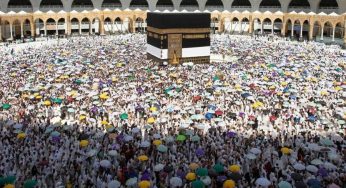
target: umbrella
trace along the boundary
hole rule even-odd
[[[214,170],[218,173],[220,173],[224,171],[224,169],[223,165],[222,165],[218,163],[219,164],[215,164],[213,167]]]
[[[150,146],[150,142],[146,141],[143,141],[140,145],[141,146],[139,147],[146,148]]]
[[[226,180],[223,184],[223,188],[235,188],[235,182],[232,180]]]
[[[296,181],[300,181],[304,179],[303,178],[302,175],[301,175],[297,173],[292,173],[291,176],[292,179]]]
[[[121,185],[119,181],[114,180],[112,181],[111,181],[108,183],[108,187],[111,188],[119,188]]]
[[[163,145],[159,145],[157,149],[159,151],[165,153],[163,152],[167,152],[168,148],[167,147]]]
[[[253,148],[249,150],[251,151],[250,152],[256,155],[261,153],[261,150],[257,148]]]
[[[107,152],[109,153],[108,154],[111,156],[116,156],[118,154],[116,150],[111,150]]]
[[[329,146],[333,146],[334,144],[332,140],[326,139],[321,139],[320,142],[322,145]]]
[[[100,162],[100,166],[104,167],[105,168],[110,168],[111,166],[111,162],[107,160],[103,160],[101,161]]]
[[[321,184],[319,180],[315,179],[309,179],[307,182],[308,185],[313,188],[320,188],[321,186]]]
[[[137,178],[135,177],[133,178],[131,178],[127,180],[125,184],[128,186],[133,186],[137,184]]]
[[[26,136],[26,134],[24,133],[19,133],[18,135],[17,133],[17,138],[20,139],[24,139]]]
[[[257,155],[255,155],[251,153],[250,153],[246,155],[246,159],[247,158],[251,160],[258,158],[255,156]]]
[[[326,162],[322,165],[328,170],[334,170],[338,168],[333,164],[329,162]]]
[[[149,188],[151,184],[150,185],[150,181],[142,181],[138,183],[138,187],[141,188]]]
[[[8,176],[6,178],[5,176],[2,180],[4,185],[5,184],[14,184],[14,183],[16,180],[16,176]],[[0,184],[1,186],[1,182]]]
[[[191,172],[189,172],[185,177],[187,180],[192,181],[196,179],[196,174]]]
[[[201,148],[196,149],[196,153],[195,151],[197,157],[200,157],[204,156],[205,153],[203,149]]]
[[[2,188],[14,188],[16,187],[12,184],[7,184]]]
[[[153,143],[155,146],[158,146],[162,144],[162,141],[160,140],[154,140]]]
[[[286,154],[286,155],[291,153],[291,150],[289,149],[290,148],[285,147],[281,148],[281,152],[284,154]]]
[[[166,166],[162,164],[158,164],[154,166],[154,171],[158,172],[159,171],[164,170],[162,169]]]
[[[227,136],[230,138],[235,137],[237,134],[234,132],[227,132]]]
[[[141,161],[147,161],[149,159],[146,155],[142,155],[138,157],[138,160]]]
[[[37,185],[37,181],[35,180],[26,180],[23,185],[24,188],[33,188]]]
[[[195,170],[200,166],[196,163],[191,163],[189,166],[189,167],[191,170]]]
[[[196,170],[196,174],[199,176],[204,177],[202,176],[207,176],[208,174],[208,169],[206,168],[199,168]]]
[[[84,147],[88,146],[89,142],[88,140],[81,140],[80,142],[80,146],[83,147]]]
[[[292,185],[286,181],[281,181],[278,185],[279,188],[292,188]]]
[[[2,105],[2,108],[5,110],[7,110],[11,108],[11,105],[7,103],[6,103]]]
[[[317,173],[318,172],[318,168],[317,167],[312,165],[308,165],[306,168],[306,170],[313,173]]]
[[[197,135],[191,137],[191,141],[196,142],[200,141],[200,137]]]
[[[297,170],[305,170],[305,166],[304,165],[300,163],[297,163],[293,165],[293,168]]]
[[[151,118],[148,118],[147,122],[148,124],[152,124],[155,123],[155,119],[153,117],[149,117]]]
[[[320,165],[324,163],[319,159],[315,159],[310,162],[310,163],[314,165]]]
[[[122,113],[120,116],[121,121],[122,120],[124,120],[128,119],[128,114],[126,113]]]
[[[50,135],[54,137],[56,137],[60,136],[60,133],[56,131],[53,131],[53,133],[52,131]]]
[[[258,178],[255,183],[258,185],[266,187],[268,187],[271,183],[268,179],[261,177],[262,178]]]
[[[240,166],[238,165],[231,165],[230,167],[229,165],[229,170],[234,173],[236,173],[240,171]]]
[[[192,185],[192,188],[204,188],[205,187],[204,183],[200,180],[196,180],[194,181],[193,181],[191,185]]]
[[[13,126],[15,129],[20,129],[24,126],[23,125],[18,123]]]
[[[181,178],[177,177],[172,177],[170,180],[170,185],[173,187],[178,187],[182,186],[182,182],[183,183]]]
[[[186,136],[184,135],[178,135],[176,139],[178,141],[185,141],[186,140]]]

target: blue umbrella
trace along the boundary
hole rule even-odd
[[[244,93],[240,95],[244,98],[246,98],[252,96],[248,93]]]
[[[320,188],[321,187],[321,183],[316,179],[310,179],[307,181],[307,185],[308,184],[310,188]]]
[[[201,157],[204,156],[205,153],[203,149],[199,148],[196,150],[196,153],[197,157]]]
[[[207,113],[205,116],[205,117],[207,120],[211,120],[213,116],[213,114],[211,113]]]

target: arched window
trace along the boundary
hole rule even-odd
[[[121,8],[122,6],[121,1],[119,0],[104,0],[102,4],[102,8]]]
[[[249,0],[234,0],[231,6],[235,8],[238,7],[251,7],[251,4]]]
[[[197,6],[198,8],[198,4],[197,0],[182,0],[181,4],[179,5],[182,6]]]
[[[263,7],[281,7],[281,5],[279,1],[280,0],[262,0],[260,4],[260,8]]]
[[[293,8],[297,7],[302,8],[310,8],[310,4],[308,0],[292,0],[289,5],[289,8]]]
[[[148,8],[148,2],[145,0],[132,0],[130,4],[130,7],[144,7]]]
[[[72,4],[72,8],[80,8],[89,7],[93,7],[93,4],[91,0],[74,0]]]
[[[42,0],[40,5],[41,7],[44,6],[61,6],[62,8],[63,5],[61,1],[62,0]]]
[[[338,4],[336,0],[321,0],[319,6],[321,8],[336,8],[336,9],[338,8]]]

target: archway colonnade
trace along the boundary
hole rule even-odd
[[[57,13],[53,12],[49,12],[45,13],[41,12],[30,13],[0,14],[0,33],[1,39],[8,39],[54,35],[67,35],[100,34],[100,35],[133,32],[145,32],[146,28],[146,11],[91,11],[75,12],[77,11],[67,12],[62,11]],[[241,12],[236,11],[232,12],[225,11],[221,12],[215,11],[211,13],[211,27],[213,33],[262,34],[267,33],[300,38],[304,38],[310,40],[324,40],[327,36],[333,41],[337,38],[346,39],[345,25],[346,23],[346,15],[328,14],[310,14],[292,12],[288,13],[277,12],[273,13],[268,11],[263,13],[257,11],[252,13],[247,11]]]

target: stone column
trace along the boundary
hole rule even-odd
[[[13,27],[12,29],[13,25],[12,22],[11,24],[10,22],[10,39],[13,40]]]
[[[32,37],[34,38],[36,36],[35,33],[36,35],[35,23],[31,22],[30,22],[31,36]]]
[[[252,19],[250,17],[249,26],[249,33],[252,34],[253,32],[254,23]]]
[[[2,34],[2,23],[0,19],[0,42],[4,41],[1,39],[3,39]]]
[[[263,20],[261,23],[261,33],[263,36],[264,32],[263,30],[265,29],[263,29],[264,25],[263,24]]]
[[[334,43],[335,39],[335,32],[336,26],[333,26],[332,40]]]
[[[324,32],[324,26],[321,26],[321,40],[324,40],[323,36],[324,37],[323,35],[325,34],[323,34]]]
[[[44,22],[44,36],[47,36],[47,24],[48,23]]]
[[[90,21],[89,24],[89,33],[91,36],[92,32],[92,21]]]
[[[303,31],[304,27],[303,29],[304,24],[302,22],[300,30],[300,37],[302,40],[303,36]]]
[[[218,29],[219,34],[220,33],[224,32],[224,23],[222,22],[224,22],[221,18],[220,20],[219,26]]]
[[[71,23],[70,16],[68,15],[65,20],[66,23],[65,34],[69,36],[70,34],[71,36]]]
[[[271,33],[274,34],[274,21],[272,24],[272,29]]]
[[[286,24],[288,24],[284,22],[282,23],[281,34],[284,38],[286,34],[286,27],[287,29]]]
[[[104,20],[102,17],[100,21],[99,20],[99,25],[100,35],[105,35],[104,32]]]
[[[240,25],[239,34],[242,33],[242,21],[240,21],[239,24]]]
[[[313,37],[314,25],[310,24],[309,27],[309,39],[310,41],[313,40]]]
[[[83,22],[79,21],[79,35],[82,35],[82,23]]]
[[[56,23],[56,35],[59,35],[58,31],[59,29],[58,30],[59,25],[58,24],[58,20]]]
[[[20,27],[21,31],[21,38],[24,38],[24,30],[23,26],[24,28],[24,23],[21,22],[20,24],[21,28]]]
[[[291,25],[291,37],[295,36],[294,35],[294,27],[295,23],[293,22]]]

